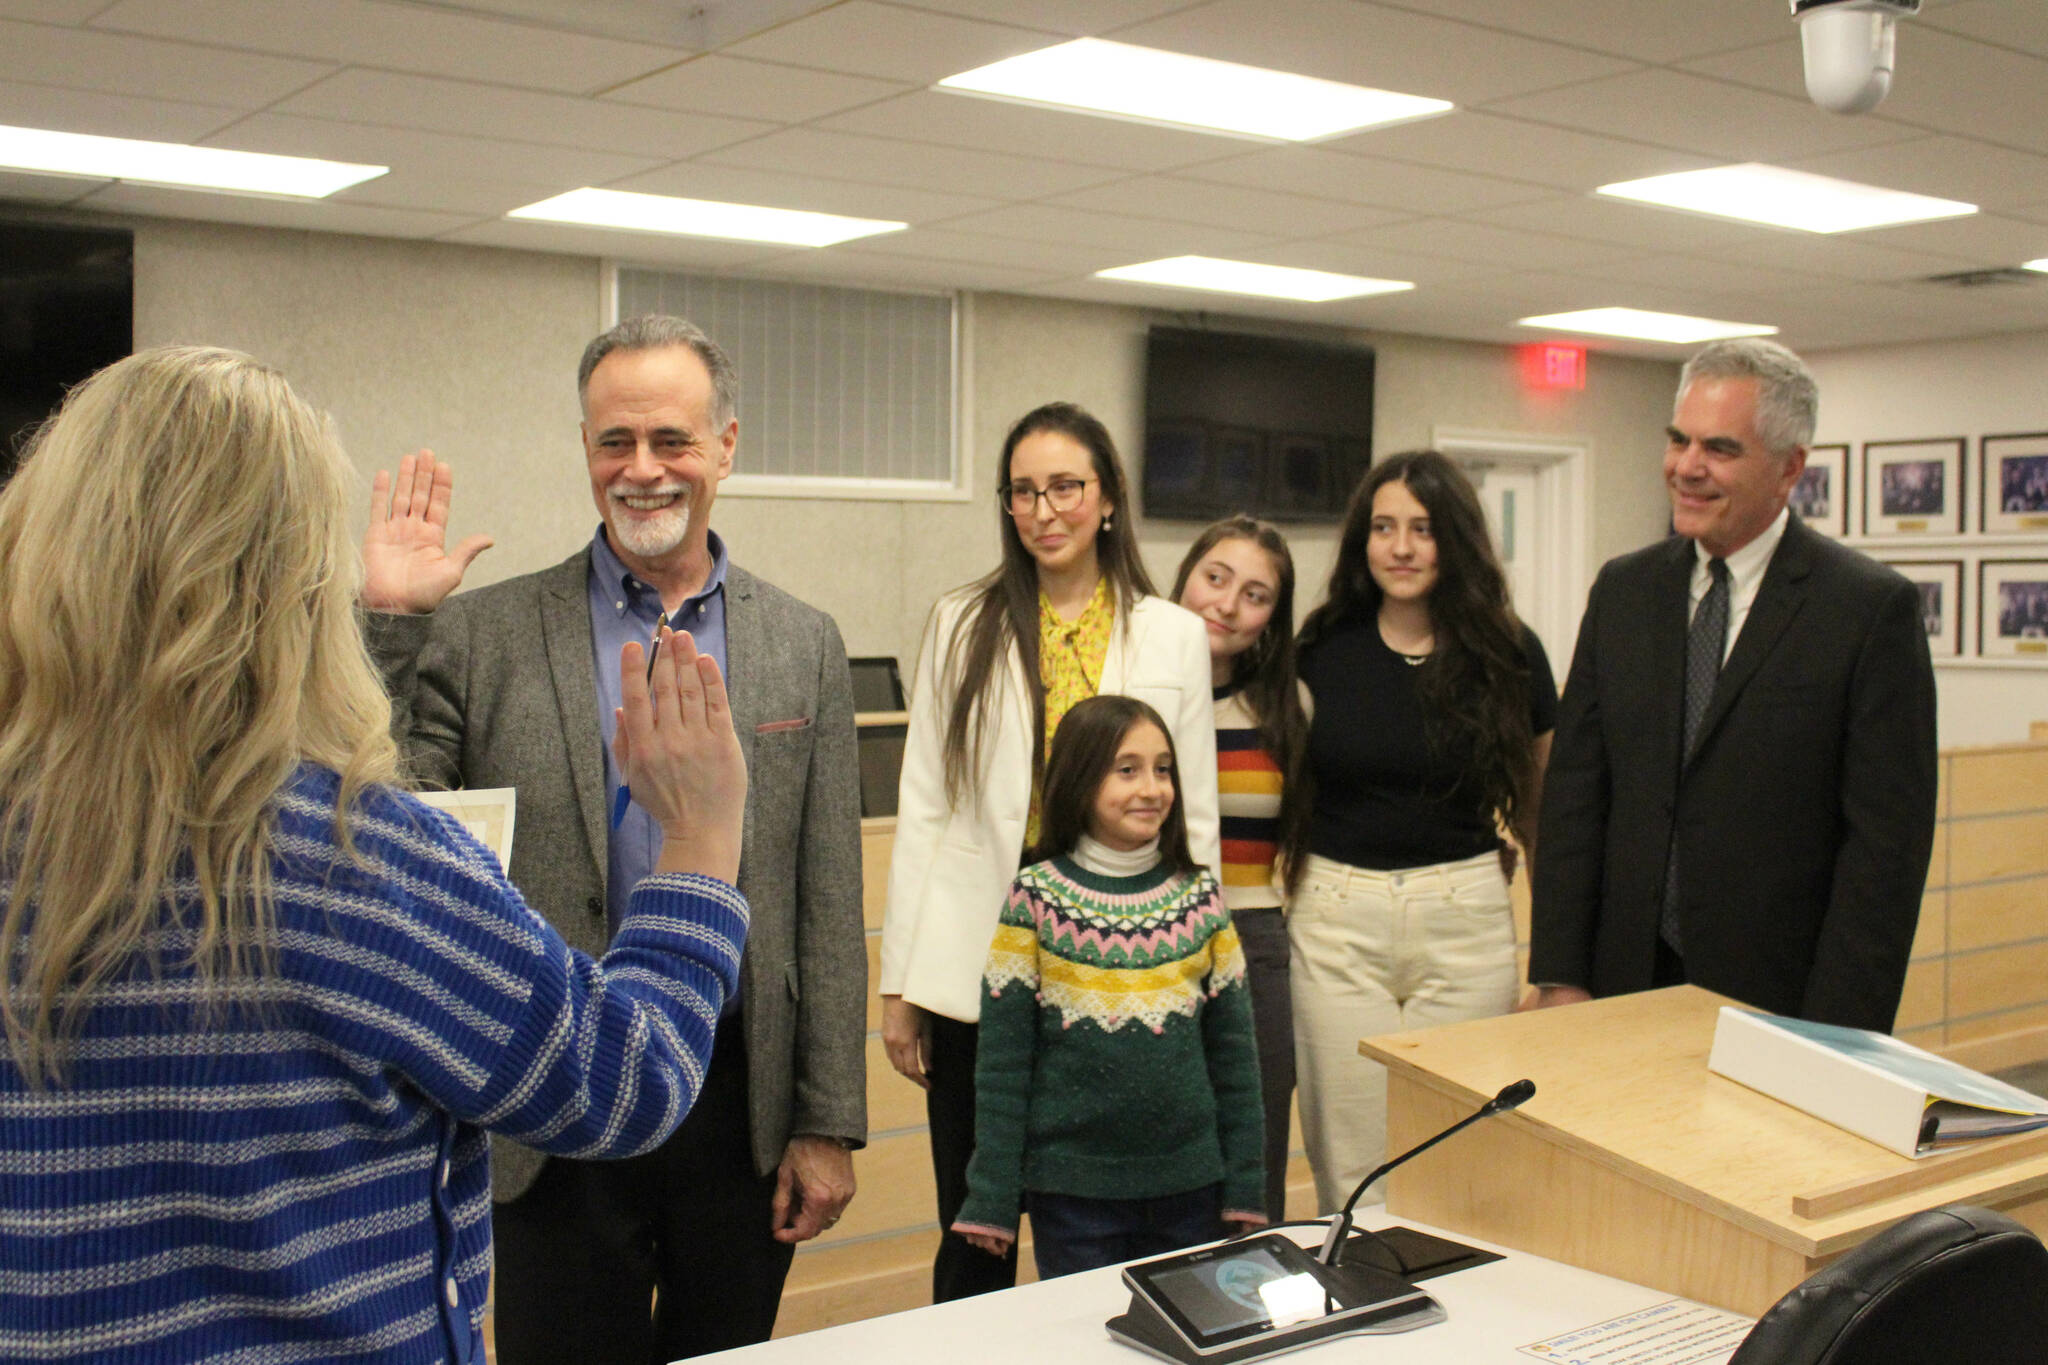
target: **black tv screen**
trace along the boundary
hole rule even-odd
[[[1148,336],[1142,498],[1148,518],[1207,521],[1242,512],[1281,522],[1340,521],[1348,498],[1371,463],[1375,360],[1373,349],[1266,336],[1154,326]]]
[[[132,347],[132,232],[121,230],[0,222],[0,482],[11,474],[20,446],[62,399],[67,389],[129,353]]]

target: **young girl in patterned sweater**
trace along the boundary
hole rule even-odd
[[[969,1195],[951,1229],[982,1250],[1004,1256],[1015,1243],[1020,1209],[1031,1214],[1039,1276],[1049,1278],[1216,1239],[1232,1225],[1263,1225],[1260,1086],[1243,954],[1214,877],[1193,861],[1175,788],[1175,751],[1159,713],[1135,698],[1100,694],[1073,707],[1055,737],[1044,777],[1041,837],[1003,908],[985,973],[976,1074],[976,1145],[968,1172]]]

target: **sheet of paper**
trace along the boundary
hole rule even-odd
[[[1518,1348],[1520,1353],[1556,1365],[1724,1365],[1754,1324],[1751,1318],[1677,1298],[1639,1311]]]
[[[423,791],[415,794],[421,801],[450,815],[496,855],[502,868],[509,868],[516,813],[516,788],[503,788],[448,791]]]

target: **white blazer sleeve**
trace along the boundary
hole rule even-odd
[[[1191,853],[1197,862],[1208,868],[1218,885],[1222,884],[1217,759],[1211,664],[1206,632],[1199,617],[1168,602],[1172,629],[1165,635],[1177,651],[1179,677],[1183,678],[1181,714],[1171,718],[1180,772],[1180,786]]]
[[[926,902],[921,892],[924,875],[931,866],[949,816],[944,777],[944,727],[952,698],[941,696],[940,679],[958,619],[943,597],[928,616],[913,675],[881,946],[878,990],[886,996],[903,993],[910,949]]]

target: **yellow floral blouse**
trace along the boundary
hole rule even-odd
[[[1114,618],[1114,600],[1106,577],[1098,580],[1094,594],[1075,621],[1063,620],[1043,592],[1039,597],[1040,618],[1039,673],[1044,690],[1045,738],[1047,756],[1058,726],[1069,709],[1098,692]],[[1040,823],[1039,794],[1035,783],[1026,833],[1027,846],[1037,841]]]

